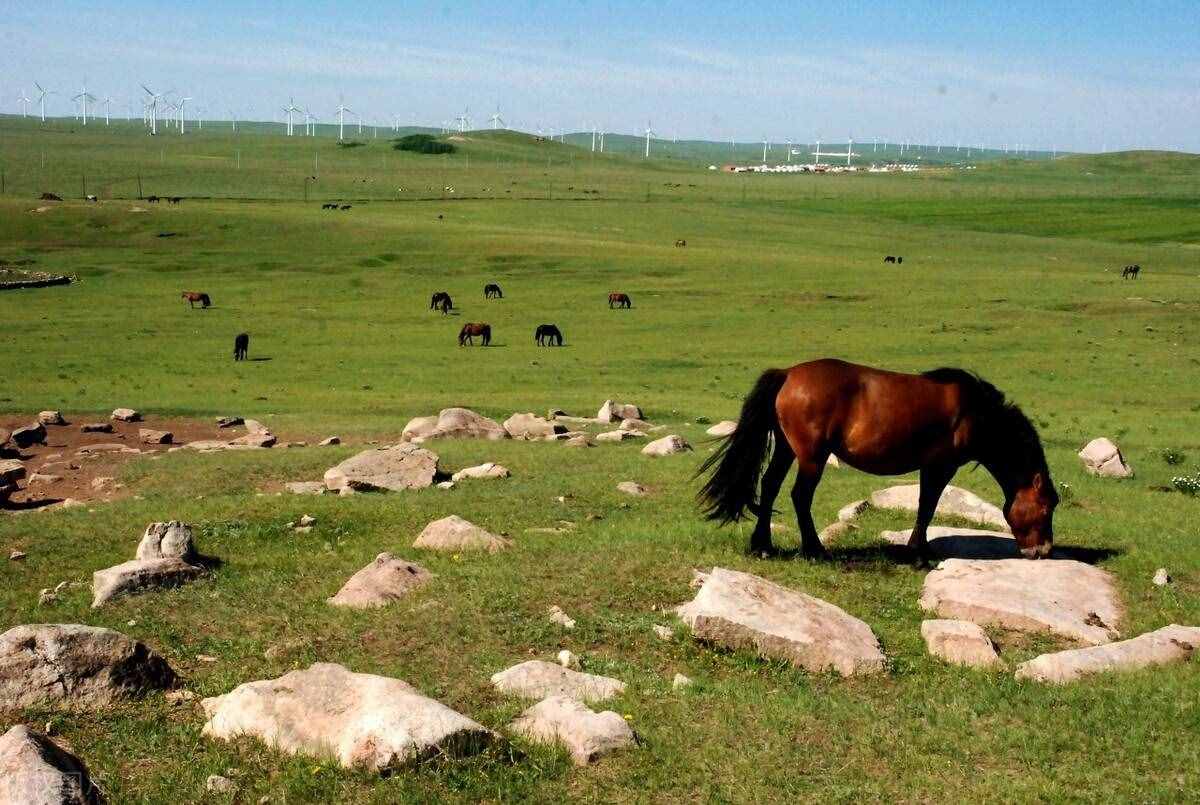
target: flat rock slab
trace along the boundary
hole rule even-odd
[[[725,420],[715,424],[706,430],[707,434],[714,437],[726,437],[731,435],[736,431],[738,423],[732,420]]]
[[[480,465],[466,468],[454,473],[451,480],[457,483],[465,479],[497,479],[510,477],[511,473],[505,466],[491,462],[487,462]]]
[[[689,626],[697,639],[735,649],[750,649],[762,657],[787,660],[798,667],[817,672],[834,670],[844,676],[878,673],[884,671],[885,659],[878,642],[868,625],[830,603],[750,574],[715,567],[703,580],[695,599],[677,609],[678,616]]]
[[[944,490],[935,512],[942,516],[951,515],[1008,530],[1008,525],[1001,509],[964,489],[951,485]],[[878,508],[907,510],[915,513],[918,507],[920,484],[906,484],[891,487],[874,492],[867,501],[870,505]]]
[[[412,443],[404,443],[391,447],[364,451],[346,460],[325,472],[324,481],[328,490],[339,491],[345,487],[356,491],[368,491],[421,489],[429,487],[440,473],[437,455]]]
[[[322,482],[289,482],[285,484],[285,488],[290,494],[305,495],[322,495],[326,490],[326,485]]]
[[[633,481],[624,481],[617,484],[617,490],[626,494],[634,496],[645,496],[649,491],[642,485]]]
[[[86,765],[78,758],[60,747],[49,738],[22,725],[17,725],[8,730],[0,739],[0,802],[9,805],[99,805],[105,801],[103,795],[92,782]]]
[[[116,597],[178,586],[200,578],[207,574],[207,568],[186,562],[178,557],[152,559],[136,559],[93,573],[93,608],[101,607]]]
[[[976,668],[991,668],[1000,665],[1000,658],[993,643],[981,627],[974,623],[958,620],[930,619],[922,622],[921,633],[929,653],[952,664]]]
[[[1075,560],[1044,560],[1010,559],[990,560],[946,559],[926,576],[920,598],[922,608],[946,618],[967,620],[982,625],[992,625],[1023,632],[1049,632],[1092,645],[1106,643],[1119,636],[1115,625],[1120,621],[1121,612],[1115,587],[1109,574],[1103,570]]]
[[[568,429],[565,425],[556,423],[529,412],[530,413],[515,413],[502,424],[504,428],[512,438],[527,440],[552,440],[558,435],[566,433]]]
[[[593,437],[595,442],[621,442],[627,440],[634,439],[645,438],[645,434],[639,432],[623,430],[618,429],[597,434]]]
[[[1133,476],[1133,471],[1124,459],[1122,454],[1117,445],[1107,438],[1101,437],[1089,442],[1078,454],[1084,465],[1086,471],[1099,477],[1127,478]]]
[[[166,661],[143,644],[113,630],[74,624],[17,625],[0,635],[0,709],[15,709],[60,703],[88,708],[106,706],[117,700],[139,697],[149,691],[172,687],[176,676]]]
[[[469,409],[458,407],[445,409],[440,412],[432,430],[423,434],[423,438],[429,439],[442,438],[474,438],[490,440],[501,440],[510,438],[509,433],[500,424]]]
[[[624,718],[613,711],[595,712],[576,699],[563,696],[551,696],[526,710],[509,726],[512,731],[534,741],[542,743],[562,743],[569,751],[573,761],[578,765],[587,765],[602,756],[618,749],[636,746],[636,737]]]
[[[456,515],[452,515],[429,523],[414,542],[412,547],[449,552],[483,550],[493,553],[512,546],[511,540],[491,533]]]
[[[641,451],[643,455],[655,457],[668,456],[690,451],[694,448],[682,437],[677,435],[669,435],[646,444]]]
[[[1069,683],[1088,675],[1111,671],[1130,670],[1187,661],[1200,649],[1200,627],[1190,627],[1173,624],[1134,638],[1102,645],[1041,655],[1018,666],[1015,676],[1019,679],[1029,679],[1050,683]]]
[[[171,444],[173,441],[173,434],[168,431],[155,430],[142,428],[144,429],[139,429],[139,441],[145,444]]]
[[[624,691],[625,683],[613,678],[576,671],[557,664],[532,659],[495,674],[491,678],[491,683],[499,691],[536,699],[541,699],[551,696],[562,696],[585,702],[598,702],[618,695]]]
[[[384,552],[379,554],[372,562],[354,574],[345,584],[336,595],[328,599],[328,603],[337,606],[363,609],[384,607],[430,581],[433,577],[432,573],[420,566]]]
[[[1015,540],[1010,533],[996,531],[938,526],[930,526],[927,531],[927,547],[930,555],[939,559],[952,558],[977,559],[998,559],[1019,558],[1020,554]],[[907,546],[913,529],[894,531],[884,531],[880,533],[881,540],[895,545]]]
[[[111,414],[111,419],[118,421],[131,422],[141,421],[142,417],[140,413],[134,409],[128,408],[116,408]]]
[[[230,740],[248,734],[281,751],[318,757],[334,756],[345,768],[360,768],[378,772],[409,765],[434,756],[461,757],[477,753],[495,740],[496,735],[476,722],[418,691],[401,679],[352,672],[337,664],[317,663],[306,669],[293,671],[278,678],[242,684],[226,695],[201,700],[207,719],[202,734],[215,738]]]

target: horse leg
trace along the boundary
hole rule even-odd
[[[916,522],[908,545],[916,554],[918,561],[923,563],[928,559],[927,530],[936,510],[937,504],[943,492],[957,470],[957,467],[936,465],[922,468],[920,475],[920,489]]]
[[[792,500],[796,513],[798,526],[801,533],[801,553],[806,558],[826,558],[828,553],[821,542],[811,515],[811,506],[815,491],[821,479],[828,453],[799,459],[797,478],[792,490]]]
[[[777,553],[772,541],[771,532],[771,519],[773,506],[783,482],[795,458],[791,448],[777,432],[774,452],[762,478],[759,499],[756,509],[757,521],[750,538],[750,551],[754,554],[766,557]]]

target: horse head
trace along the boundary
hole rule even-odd
[[[1005,501],[1004,514],[1022,555],[1026,558],[1035,559],[1048,556],[1052,548],[1053,538],[1052,517],[1059,500],[1047,468],[1035,472],[1027,484],[1017,487]]]

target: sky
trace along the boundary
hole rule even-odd
[[[369,122],[437,126],[468,111],[475,127],[485,127],[497,108],[509,128],[640,132],[650,125],[659,137],[748,141],[881,140],[1085,151],[1150,148],[1200,152],[1200,1],[1060,2],[915,0],[905,3],[811,2],[627,2],[623,0],[510,0],[287,2],[85,2],[0,0],[0,112],[18,113],[20,92],[36,98],[33,81],[58,92],[47,100],[47,114],[64,115],[85,80],[90,93],[115,98],[114,109],[141,108],[140,84],[193,97],[207,117],[273,120],[291,98],[323,121],[332,121],[339,99]]]

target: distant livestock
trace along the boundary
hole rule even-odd
[[[474,345],[474,337],[480,337],[482,346],[489,346],[491,339],[491,328],[489,324],[485,323],[467,323],[461,328],[458,341],[460,347],[468,344]]]
[[[625,308],[627,309],[631,307],[631,298],[625,293],[617,292],[609,293],[608,300],[608,305],[610,309],[615,308]]]
[[[241,333],[235,337],[234,355],[235,361],[241,361],[247,358],[249,342],[249,335],[246,333]]]
[[[353,207],[349,204],[345,204],[340,207],[340,210],[344,211],[349,210]]]
[[[432,295],[430,303],[430,310],[440,310],[445,316],[453,307],[453,302],[448,292],[436,292]]]
[[[563,337],[561,332],[557,326],[553,324],[541,324],[536,328],[535,335],[535,342],[540,346],[562,346],[563,342]]]
[[[494,283],[490,283],[485,286],[484,291],[485,299],[499,298],[503,298],[503,294],[499,285]]]
[[[160,199],[157,195],[151,195],[146,198],[147,203],[158,203]]]
[[[98,201],[97,195],[92,194],[87,194],[85,197],[85,201],[94,203]]]
[[[182,202],[182,197],[169,197],[168,202],[173,205],[177,205]]]
[[[210,307],[211,303],[210,297],[207,293],[191,291],[185,291],[181,293],[181,298],[185,300],[189,303],[189,307],[194,308],[196,303],[201,304],[202,308],[206,309]]]
[[[902,264],[904,259],[900,256],[887,255],[882,262],[887,263]]]
[[[1122,278],[1125,279],[1130,278],[1137,280],[1141,269],[1139,265],[1134,264],[1125,266],[1122,271]]]
[[[340,206],[336,203],[323,203],[321,209],[324,210],[337,210]]]
[[[685,239],[679,239],[675,241],[674,246],[678,248],[686,247],[687,243]]]

